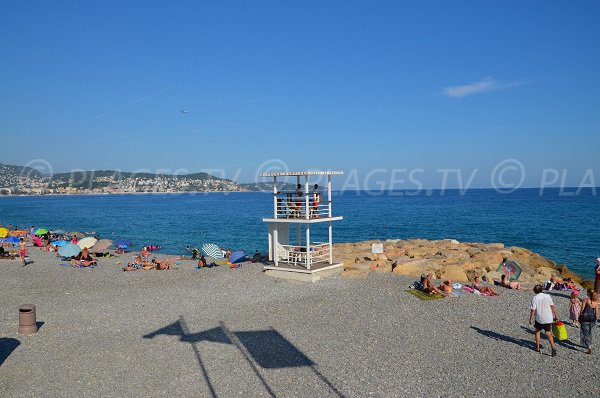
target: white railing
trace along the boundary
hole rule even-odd
[[[277,196],[276,205],[275,218],[302,219],[314,219],[331,217],[329,202],[327,201],[314,202],[313,194],[308,194],[308,205],[306,201],[306,194],[301,197],[282,194],[281,193]]]
[[[323,262],[327,262],[329,258],[329,243],[324,243],[318,242],[310,246],[307,254],[306,246],[290,245],[284,245],[278,244],[278,262],[283,263],[303,266],[303,267],[308,268],[313,264]]]

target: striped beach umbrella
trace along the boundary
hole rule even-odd
[[[215,244],[211,243],[207,243],[202,245],[201,250],[204,255],[215,259],[220,259],[224,258],[224,255],[220,248]]]
[[[60,256],[65,257],[72,257],[77,255],[81,252],[81,248],[78,245],[69,243],[69,244],[63,246],[59,248],[58,253]]]

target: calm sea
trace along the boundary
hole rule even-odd
[[[335,193],[333,205],[334,214],[344,216],[344,221],[334,222],[334,242],[347,242],[374,239],[401,239],[418,238],[437,239],[452,238],[462,241],[497,242],[524,247],[537,252],[559,263],[564,263],[582,276],[593,277],[594,259],[600,255],[600,198],[589,189],[583,190],[577,195],[564,195],[558,190],[546,189],[541,196],[538,189],[521,189],[507,195],[484,189],[468,191],[465,195],[455,190],[422,192],[416,196],[403,191],[387,192],[381,195],[358,191]],[[267,227],[261,219],[272,214],[272,193],[209,193],[205,194],[166,194],[78,196],[0,197],[0,223],[98,233],[102,237],[114,239],[125,238],[132,240],[136,247],[148,244],[162,245],[164,253],[184,254],[186,245],[199,246],[203,243],[212,242],[224,247],[252,252],[257,249],[265,252],[267,245]],[[324,225],[310,232],[315,240],[326,239],[326,230]]]

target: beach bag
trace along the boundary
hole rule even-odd
[[[558,321],[552,325],[552,333],[556,339],[560,340],[564,340],[568,339],[566,328],[563,323],[564,322]]]
[[[595,322],[596,318],[596,314],[595,309],[589,306],[589,302],[586,302],[586,303],[580,314],[579,318],[579,322]]]

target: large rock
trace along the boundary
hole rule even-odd
[[[491,271],[482,276],[482,280],[490,284],[493,284],[494,279],[501,279],[501,276],[502,274],[496,271]]]
[[[473,261],[478,263],[490,271],[497,269],[500,264],[504,259],[502,255],[497,251],[483,251],[473,255],[471,258]]]
[[[412,258],[420,258],[420,259],[437,255],[440,251],[440,249],[436,247],[432,247],[420,246],[422,247],[417,247],[411,248],[406,251],[406,255]]]
[[[464,270],[461,266],[454,265],[450,265],[441,270],[440,279],[445,280],[449,280],[453,282],[468,282],[469,280]]]

